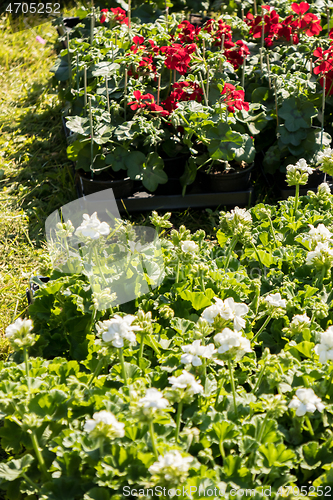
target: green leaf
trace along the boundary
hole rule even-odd
[[[121,66],[117,63],[113,63],[109,61],[101,61],[93,66],[91,69],[92,69],[92,75],[96,77],[99,76],[110,76],[117,73],[117,71],[120,67]]]
[[[5,463],[4,462],[0,463],[0,478],[9,481],[13,481],[20,477],[28,470],[34,459],[30,454],[25,454],[22,458],[18,459],[14,459],[9,461]]]
[[[278,130],[280,134],[280,139],[283,144],[288,145],[298,146],[300,145],[302,140],[306,139],[308,133],[308,129],[301,128],[295,132],[291,132],[284,126],[286,125],[280,124]]]
[[[54,65],[50,70],[58,81],[64,81],[68,80],[69,76],[69,67],[67,57],[64,58],[60,57],[56,61]]]
[[[287,130],[291,132],[295,132],[302,128],[310,128],[312,124],[312,118],[316,116],[317,112],[313,104],[308,100],[304,98],[306,96],[299,97],[292,96],[286,99],[285,99],[281,107],[278,112],[279,117],[283,118],[285,121],[285,126]]]
[[[170,322],[170,326],[178,333],[182,335],[186,334],[189,331],[193,330],[194,322],[183,318],[177,318],[172,318]]]
[[[184,187],[193,183],[196,177],[197,171],[197,166],[195,162],[195,159],[191,157],[186,163],[185,165],[185,169],[183,174],[180,178],[180,182],[183,187]]]
[[[218,126],[210,127],[207,134],[207,138],[211,140],[207,147],[210,157],[214,159],[221,159],[225,160],[230,161],[234,159],[236,150],[238,150],[242,147],[244,143],[244,139],[243,135],[237,132],[232,131],[228,124],[224,123],[219,123]]]
[[[111,494],[106,488],[100,487],[95,487],[91,489],[84,495],[83,500],[110,500],[111,498]]]
[[[286,448],[286,446],[282,443],[277,445],[272,443],[268,443],[259,447],[259,451],[265,458],[264,463],[265,467],[271,468],[272,466],[281,467],[286,467],[293,468],[293,462],[296,457],[295,453],[291,450]]]
[[[216,234],[216,236],[219,244],[223,249],[225,246],[226,241],[227,243],[228,237],[224,232],[223,232],[219,229]]]
[[[133,180],[142,180],[143,176],[143,166],[145,162],[146,158],[144,154],[142,152],[138,151],[133,151],[124,159],[125,163],[129,177]]]
[[[143,175],[142,182],[144,186],[150,191],[154,192],[159,184],[164,184],[167,182],[168,178],[167,174],[164,171],[164,163],[161,157],[156,153],[149,153],[146,161],[143,166]]]
[[[80,134],[85,136],[90,135],[90,131],[89,118],[79,117],[81,116],[76,116],[74,117],[67,117],[67,121],[66,124],[67,128],[73,132]]]
[[[240,434],[239,433],[239,432],[236,428],[235,424],[231,422],[224,420],[224,421],[213,424],[212,427],[215,433],[218,440],[219,441],[223,441],[231,440]]]
[[[118,171],[122,169],[125,170],[127,169],[126,162],[125,163],[126,158],[130,155],[129,151],[119,146],[120,147],[116,147],[114,151],[106,155],[105,160],[106,164],[111,166],[114,171]]]
[[[216,295],[214,291],[211,289],[207,289],[205,293],[201,292],[192,292],[188,290],[185,290],[179,293],[180,297],[186,300],[190,301],[194,309],[198,311],[211,305],[211,299]]]
[[[253,139],[246,134],[242,134],[243,140],[243,146],[235,150],[235,161],[240,162],[244,161],[249,164],[253,162],[255,157],[256,151],[254,146]]]

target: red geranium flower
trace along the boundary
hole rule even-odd
[[[195,82],[190,82],[184,81],[182,82],[177,82],[173,84],[172,91],[168,97],[162,104],[170,113],[178,107],[178,102],[185,101],[189,101],[194,100],[198,102],[202,102],[203,96],[203,91],[200,85]]]
[[[179,44],[175,43],[170,46],[164,46],[160,48],[161,52],[166,54],[165,64],[167,68],[178,71],[181,74],[185,74],[188,70],[191,59],[190,55],[196,50],[196,44],[191,44],[184,47]]]
[[[139,91],[134,91],[133,94],[136,101],[129,102],[128,104],[133,111],[135,111],[138,109],[148,108],[151,112],[158,112],[162,116],[168,116],[169,112],[163,109],[162,106],[156,105],[154,97],[152,94],[148,93],[144,95]]]
[[[185,20],[178,25],[178,29],[182,30],[180,31],[178,35],[178,39],[179,39],[181,43],[191,43],[198,40],[198,34],[200,33],[201,29],[200,27],[194,27],[189,21]]]
[[[128,17],[126,17],[126,11],[122,9],[119,7],[115,8],[111,8],[110,10],[114,15],[114,20],[119,22],[120,24],[124,24],[128,25],[129,21]]]
[[[247,111],[249,110],[249,103],[244,101],[244,91],[240,90],[236,90],[235,86],[226,82],[221,93],[224,97],[224,103],[227,104],[227,110],[230,112],[234,112],[235,108],[239,110],[244,109]]]

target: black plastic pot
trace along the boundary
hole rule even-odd
[[[159,184],[157,188],[154,192],[154,194],[159,195],[174,195],[181,194],[182,192],[182,185],[181,185],[179,177],[169,177],[167,183],[163,184]]]
[[[89,195],[98,192],[108,189],[112,188],[115,198],[119,199],[126,198],[132,195],[133,191],[134,183],[129,177],[121,179],[111,180],[99,180],[97,176],[94,180],[90,178],[82,171],[77,171],[77,181],[80,185],[81,190],[85,195]]]
[[[198,178],[201,184],[203,189],[207,192],[233,192],[242,191],[248,189],[250,184],[251,176],[252,169],[254,168],[254,163],[248,167],[242,170],[233,172],[215,174],[217,173],[209,173],[198,170]]]
[[[28,303],[28,305],[31,305],[33,303],[33,299],[35,292],[39,289],[39,285],[33,281],[32,282],[32,278],[37,278],[43,283],[47,283],[50,279],[51,278],[40,275],[35,276],[37,277],[33,277],[30,279],[29,288],[26,289],[26,295]]]

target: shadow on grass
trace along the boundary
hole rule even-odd
[[[43,94],[50,92],[50,85],[43,85],[34,83],[27,97],[18,107],[23,108],[30,108],[18,120],[5,124],[2,130],[12,136],[15,150],[11,155],[18,170],[13,170],[7,177],[6,185],[9,186],[16,182],[16,188],[12,191],[16,196],[17,205],[25,211],[29,217],[29,236],[31,240],[35,240],[38,247],[44,239],[45,233],[45,221],[49,214],[75,198],[76,194],[73,179],[72,164],[67,158],[66,150],[67,144],[62,128],[61,113],[61,105],[48,105],[48,96],[43,102]]]

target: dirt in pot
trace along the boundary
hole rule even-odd
[[[106,170],[99,173],[95,172],[92,177],[92,172],[88,172],[80,170],[80,174],[81,176],[86,178],[87,179],[92,179],[96,181],[112,181],[124,179],[128,177],[127,173],[128,172],[124,170],[120,170],[116,172],[112,170]]]
[[[215,160],[211,166],[205,170],[205,173],[208,173],[214,175],[228,175],[226,174],[242,171],[250,165],[244,161],[238,162],[233,161],[229,163],[228,161],[219,160]]]

